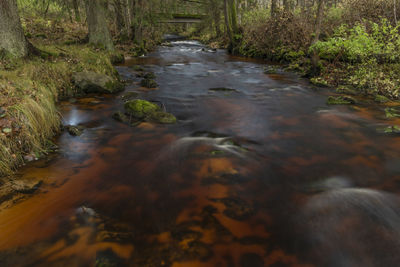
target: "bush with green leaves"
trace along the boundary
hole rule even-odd
[[[380,23],[376,23],[368,21],[364,21],[363,23],[358,23],[353,27],[350,28],[348,25],[342,25],[337,29],[332,37],[324,41],[319,41],[310,47],[310,51],[316,50],[321,58],[332,61],[337,60],[354,63],[360,63],[365,62],[371,59],[376,59],[380,63],[388,63],[400,60],[400,38],[398,26],[392,26],[387,19],[382,19]]]

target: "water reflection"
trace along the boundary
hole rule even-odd
[[[372,105],[353,108],[325,106],[327,91],[313,88],[292,74],[265,75],[260,61],[228,56],[223,50],[210,51],[197,42],[181,41],[162,48],[148,56],[130,60],[118,69],[122,77],[130,81],[127,91],[140,93],[139,97],[159,103],[179,119],[176,125],[158,125],[145,122],[133,128],[112,119],[112,114],[123,108],[122,96],[79,99],[75,104],[65,103],[61,106],[64,124],[85,126],[84,134],[78,137],[62,134],[57,141],[62,153],[52,161],[28,166],[21,171],[22,178],[40,177],[43,182],[37,193],[7,209],[0,205],[0,262],[5,266],[169,266],[396,266],[399,242],[399,202],[397,197],[400,179],[398,166],[400,137],[377,132],[374,125],[389,125],[397,122],[382,119],[382,107]],[[130,65],[138,64],[157,75],[158,90],[144,90],[138,86],[140,80]]]

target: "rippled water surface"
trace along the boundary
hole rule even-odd
[[[21,170],[21,175],[26,179],[39,177],[44,183],[32,197],[0,212],[0,266],[313,266],[400,266],[400,206],[398,197],[400,182],[400,136],[378,133],[377,128],[400,123],[399,120],[384,119],[384,106],[364,102],[356,107],[326,105],[328,90],[315,88],[293,74],[281,73],[266,76],[263,70],[265,63],[229,56],[222,50],[214,52],[193,41],[177,41],[170,47],[161,47],[147,57],[132,60],[117,68],[123,78],[131,81],[121,95],[80,99],[77,103],[63,103],[61,107],[64,123],[85,126],[84,134],[78,137],[63,133],[56,141],[62,152],[51,160],[37,162]],[[176,125],[160,125],[143,123],[136,127],[130,127],[112,119],[112,114],[123,107],[122,95],[130,91],[139,92],[141,98],[157,102],[179,119]],[[155,90],[140,88],[132,65],[140,65],[156,74],[159,88]],[[233,89],[222,91],[214,88]]]

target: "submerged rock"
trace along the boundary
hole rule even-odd
[[[27,181],[22,181],[14,180],[11,186],[13,190],[19,193],[26,194],[31,194],[38,190],[40,186],[41,186],[43,182],[41,181],[35,181],[31,182]]]
[[[154,80],[149,78],[145,78],[141,81],[140,85],[143,87],[148,88],[157,88],[158,86],[157,82]]]
[[[329,85],[327,81],[321,77],[314,77],[316,78],[312,78],[311,77],[310,82],[313,84],[317,86],[324,87],[328,87]]]
[[[130,68],[134,71],[139,72],[143,72],[144,70],[144,68],[138,65],[134,65],[129,67]]]
[[[347,105],[356,104],[356,100],[353,98],[349,96],[339,96],[335,97],[333,96],[329,96],[327,102],[328,105]]]
[[[165,112],[155,112],[150,115],[148,120],[151,121],[164,124],[172,124],[176,123],[177,119],[176,118],[173,114]]]
[[[125,94],[122,96],[123,101],[124,100],[130,100],[130,99],[138,97],[139,93],[135,92],[129,92]]]
[[[89,71],[84,71],[73,74],[72,79],[73,82],[78,89],[85,93],[108,93],[113,94],[121,91],[125,88],[122,83],[105,74],[101,74]]]
[[[129,117],[125,114],[121,112],[117,111],[119,112],[117,112],[112,115],[112,119],[113,118],[118,121],[121,122],[126,123],[130,122],[130,121]]]
[[[237,92],[237,90],[236,89],[228,88],[220,87],[216,87],[218,88],[210,88],[209,91],[222,92]]]

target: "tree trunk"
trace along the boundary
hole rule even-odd
[[[108,27],[106,19],[104,2],[101,0],[86,0],[85,2],[86,8],[87,20],[89,32],[89,43],[96,45],[101,46],[108,50],[113,51],[114,47],[109,28]]]
[[[224,0],[224,14],[226,29],[228,36],[232,44],[233,40],[233,37],[232,30],[230,22],[229,14],[228,9],[228,0]]]
[[[122,4],[120,0],[114,0],[115,18],[116,30],[119,35],[123,30],[124,28],[124,22],[123,9]]]
[[[0,50],[4,49],[6,53],[18,58],[28,56],[28,43],[24,35],[18,12],[18,8],[15,0],[0,0]]]
[[[271,17],[274,17],[276,13],[277,5],[277,0],[271,0],[271,11],[270,9],[271,13]]]
[[[321,31],[321,27],[324,9],[324,1],[326,0],[318,0],[317,15],[316,19],[315,28],[314,38],[312,42],[312,44],[314,44],[319,41],[319,39]],[[319,56],[316,50],[314,49],[311,54],[311,57],[312,71],[311,75],[315,75],[319,74],[320,70],[319,65]]]
[[[81,21],[80,16],[79,7],[78,0],[72,0],[73,7],[75,15],[75,18],[77,22],[80,22]]]

